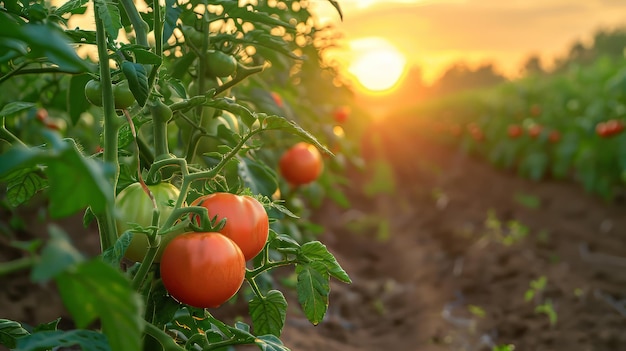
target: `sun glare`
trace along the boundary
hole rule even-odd
[[[405,70],[406,58],[393,45],[383,38],[365,38],[352,41],[350,47],[353,54],[353,59],[349,65],[348,71],[367,92],[379,93],[387,91],[393,88],[402,76]]]

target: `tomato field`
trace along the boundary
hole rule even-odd
[[[71,0],[59,3],[35,1],[0,1],[0,287],[0,349],[17,350],[383,350],[618,350],[626,347],[626,275],[626,218],[623,214],[626,173],[626,80],[623,47],[619,56],[596,57],[588,63],[565,65],[554,71],[422,100],[407,99],[401,105],[359,94],[328,52],[342,45],[336,26],[322,23],[310,1],[169,0],[148,2]],[[341,1],[323,1],[339,19],[344,15]]]

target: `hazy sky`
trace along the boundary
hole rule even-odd
[[[349,41],[366,37],[383,37],[405,54],[409,63],[423,66],[426,79],[433,79],[450,63],[462,58],[476,64],[487,60],[494,61],[501,71],[511,74],[523,63],[529,54],[536,53],[542,56],[547,65],[555,55],[562,55],[575,39],[587,39],[599,28],[614,27],[621,24],[626,27],[626,0],[437,0],[338,0],[344,12],[344,21],[339,25]],[[312,2],[320,4],[328,1],[312,0]]]

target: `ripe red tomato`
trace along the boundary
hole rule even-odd
[[[210,219],[217,216],[217,223],[226,217],[226,224],[219,232],[234,241],[241,249],[245,257],[246,261],[255,257],[263,248],[267,240],[269,232],[269,222],[268,215],[260,202],[250,196],[242,195],[237,195],[229,193],[215,193],[202,196],[192,202],[191,206],[201,206],[207,208]],[[199,217],[192,215],[192,217],[199,225]]]
[[[609,120],[605,123],[608,135],[611,136],[616,135],[620,133],[624,130],[624,127],[621,121],[613,119],[612,119],[610,120]]]
[[[323,170],[323,163],[321,155],[315,146],[305,142],[301,142],[296,144],[286,151],[281,157],[279,161],[279,169],[281,174],[285,179],[289,183],[296,186],[310,183],[314,181],[319,177]]]
[[[274,92],[270,92],[270,94],[275,104],[280,108],[282,108],[284,105],[282,98],[278,93]]]
[[[341,106],[334,110],[333,114],[334,120],[338,123],[343,123],[346,121],[350,114],[350,107],[346,106]]]
[[[519,125],[513,124],[508,126],[508,130],[507,130],[509,138],[514,139],[520,137],[522,134],[522,127]]]
[[[144,191],[140,183],[133,183],[121,191],[117,196],[115,200],[115,204],[117,212],[116,223],[118,235],[122,235],[126,231],[130,229],[132,223],[145,227],[150,226],[152,222],[153,208],[152,202],[149,197]],[[152,185],[147,185],[153,195],[160,213],[161,224],[173,211],[174,207],[170,205],[176,202],[180,193],[179,189],[169,183],[163,183]],[[145,234],[134,234],[132,240],[125,253],[125,257],[136,262],[141,261],[147,252],[149,244],[148,239]],[[155,258],[155,262],[159,262],[164,249],[176,233],[170,233],[161,238],[161,242],[159,249]]]
[[[548,140],[552,143],[556,143],[560,141],[561,137],[561,136],[560,132],[556,130],[552,130],[549,135],[548,138]]]
[[[198,233],[190,232],[175,237],[167,246],[163,254],[160,267],[162,281],[169,294],[177,300],[191,306],[201,308],[213,308],[218,307],[236,294],[243,282],[245,275],[245,260],[240,248],[231,240],[225,236],[218,233]]]
[[[543,129],[541,125],[537,124],[532,124],[528,129],[528,133],[531,138],[536,139],[541,133]]]
[[[537,117],[541,114],[542,110],[540,105],[536,104],[535,104],[531,106],[530,111],[530,112],[533,117]]]

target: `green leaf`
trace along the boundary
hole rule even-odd
[[[150,51],[139,47],[135,47],[131,49],[135,56],[136,63],[140,64],[155,65],[160,65],[162,62],[162,58]]]
[[[102,334],[98,332],[90,330],[73,330],[68,332],[58,331],[45,331],[30,335],[19,339],[17,347],[21,351],[39,351],[52,349],[69,347],[77,345],[84,351],[110,351],[112,349],[107,342],[107,338]]]
[[[126,231],[116,240],[115,244],[104,251],[102,255],[103,261],[109,264],[114,267],[119,267],[122,258],[132,239],[133,235],[130,231]]]
[[[118,270],[99,259],[94,259],[78,266],[73,270],[64,272],[56,278],[58,289],[64,303],[79,328],[85,328],[97,318],[101,319],[102,329],[108,340],[112,350],[137,351],[141,350],[141,339],[144,322],[142,316],[143,305],[141,297],[132,289],[130,281]]]
[[[10,349],[16,348],[17,343],[17,339],[27,336],[30,333],[25,329],[24,329],[20,323],[10,320],[4,319],[0,319],[0,345],[4,345]]]
[[[314,325],[319,324],[323,319],[328,307],[328,298],[330,291],[329,281],[330,277],[328,271],[322,262],[318,261],[313,261],[308,263],[300,263],[296,264],[296,268],[297,280],[296,289],[298,297],[298,301],[302,307],[307,319]]]
[[[304,257],[308,260],[321,262],[329,273],[329,274],[345,283],[351,283],[351,280],[348,275],[339,264],[335,258],[327,249],[325,245],[318,241],[314,241],[303,244],[298,256]]]
[[[337,11],[339,15],[341,20],[343,20],[343,14],[338,1],[334,0],[328,0],[331,4]]]
[[[122,27],[120,12],[115,3],[104,0],[94,0],[95,8],[104,24],[105,29],[109,37],[113,39],[117,39],[119,31]]]
[[[102,212],[109,201],[113,202],[113,192],[107,178],[114,169],[92,159],[83,157],[79,152],[75,144],[71,141],[71,145],[65,148],[57,159],[51,160],[46,171],[50,184],[49,198],[50,197],[49,211],[52,218],[63,218],[89,206],[97,214]]]
[[[233,100],[229,98],[218,98],[214,99],[210,99],[205,102],[203,106],[208,106],[227,111],[241,117],[242,121],[249,127],[256,121],[256,118],[252,112],[244,106],[239,104]]]
[[[90,107],[90,103],[86,99],[84,91],[87,83],[92,77],[88,74],[83,74],[81,75],[75,75],[71,77],[67,97],[67,107],[72,124],[76,125],[80,118],[82,113],[86,111]]]
[[[278,337],[280,336],[285,323],[287,307],[287,302],[281,291],[276,290],[272,290],[264,297],[255,296],[249,303],[249,312],[253,322],[255,333],[263,335],[266,334],[271,334]]]
[[[46,282],[57,276],[62,272],[84,260],[83,256],[71,243],[66,233],[60,228],[51,223],[49,230],[51,237],[42,251],[41,257],[38,263],[36,264],[31,272],[31,279],[36,282]]]
[[[7,185],[7,190],[6,197],[10,206],[15,207],[26,203],[39,191],[45,188],[48,184],[47,180],[41,177],[39,173],[33,171],[25,174],[20,177],[13,178]]]
[[[124,61],[121,67],[124,74],[128,81],[130,89],[138,103],[142,107],[144,106],[147,100],[149,92],[148,79],[144,66],[140,64],[128,61]]]
[[[61,317],[58,317],[58,318],[52,321],[47,323],[43,323],[38,325],[33,329],[33,333],[35,333],[45,331],[53,331],[57,330]]]
[[[70,13],[75,14],[85,10],[86,8],[85,4],[86,5],[89,0],[69,0],[61,6],[54,11],[54,15],[61,16],[67,13]]]
[[[52,63],[56,64],[62,69],[72,72],[77,72],[90,71],[92,67],[84,60],[79,57],[76,52],[70,44],[68,39],[59,28],[51,24],[46,25],[42,24],[29,24],[20,27],[20,32],[7,35],[25,41],[29,46],[31,50],[30,55],[39,58],[46,58]],[[0,29],[0,37],[4,33]]]
[[[173,319],[176,312],[180,309],[181,305],[173,299],[172,299],[162,283],[163,282],[159,280],[152,289],[148,298],[145,317],[150,322],[156,326],[162,328]]]
[[[35,106],[35,104],[30,102],[26,102],[18,101],[17,102],[13,102],[9,103],[3,107],[0,111],[0,118],[5,118],[12,115],[22,111],[25,110],[29,109]]]
[[[182,7],[178,6],[174,7],[176,0],[165,0],[165,19],[163,25],[163,42],[166,43],[172,35],[177,22],[179,17],[183,10]]]
[[[275,173],[273,170],[263,163],[258,162],[249,158],[242,158],[238,164],[238,172],[246,187],[250,188],[251,192],[257,194],[261,194],[269,197],[275,192],[278,186],[277,178]]]
[[[113,168],[81,155],[74,141],[70,139],[61,140],[58,135],[50,132],[44,132],[53,148],[51,149],[15,147],[0,155],[0,178],[4,178],[10,173],[23,168],[33,167],[39,164],[47,164],[45,171],[49,182],[49,212],[52,218],[60,218],[69,216],[82,209],[90,206],[95,213],[99,213],[103,211],[107,203],[113,201],[113,192],[107,179],[113,171]]]
[[[264,130],[282,130],[296,135],[301,137],[306,141],[314,145],[323,152],[329,155],[334,155],[312,135],[308,132],[303,129],[293,121],[289,121],[283,117],[273,115],[262,118],[261,124],[264,125]]]
[[[264,351],[290,351],[282,342],[279,338],[273,335],[263,335],[257,337],[254,341],[259,348]]]
[[[238,18],[254,23],[261,23],[266,24],[272,26],[280,26],[292,30],[296,30],[295,26],[292,25],[277,18],[271,16],[267,13],[255,11],[251,11],[246,7],[239,7],[231,6],[233,7],[227,8],[227,12],[231,17]]]

